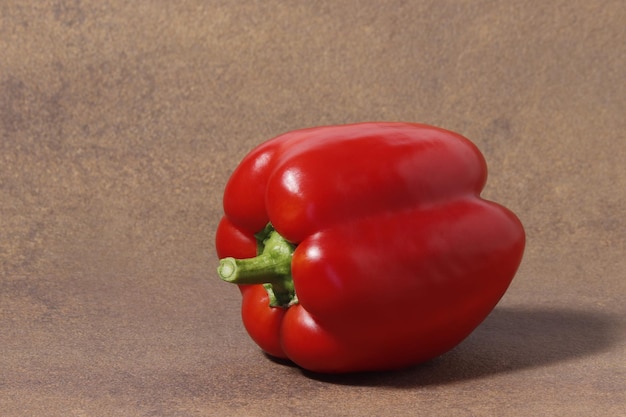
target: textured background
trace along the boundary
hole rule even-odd
[[[622,0],[502,1],[489,0],[359,1],[148,1],[96,0],[21,1],[0,1],[0,408],[2,416],[361,416],[365,415],[484,416],[618,416],[626,406],[625,298],[626,116],[626,9]],[[293,128],[370,120],[398,120],[430,123],[463,133],[484,151],[491,173],[484,195],[514,209],[527,227],[528,243],[524,261],[510,289],[489,318],[459,347],[431,363],[396,373],[320,378],[267,360],[250,341],[240,323],[238,290],[219,281],[215,274],[214,231],[220,216],[223,185],[242,156],[260,142]]]

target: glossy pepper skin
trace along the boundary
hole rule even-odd
[[[435,127],[409,123],[364,123],[348,125],[319,127],[290,132],[263,143],[247,155],[233,173],[225,188],[224,213],[216,234],[216,248],[221,261],[218,271],[223,280],[238,284],[242,293],[242,319],[251,338],[269,355],[290,360],[305,369],[316,372],[333,373],[398,369],[429,360],[455,347],[481,323],[505,293],[521,261],[525,242],[524,230],[518,218],[507,208],[479,197],[487,176],[486,163],[478,148],[461,135]]]

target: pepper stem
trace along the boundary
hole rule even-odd
[[[297,302],[291,272],[291,261],[295,246],[287,241],[272,228],[268,227],[261,236],[259,243],[260,254],[256,257],[244,259],[237,259],[230,257],[221,259],[217,270],[221,279],[227,282],[241,285],[258,284],[264,284],[270,298],[270,305],[276,307],[287,307]]]

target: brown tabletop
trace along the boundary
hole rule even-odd
[[[23,1],[0,1],[0,415],[5,416],[473,416],[619,416],[626,410],[625,300],[626,116],[626,9],[622,1],[303,1]],[[514,210],[526,226],[527,246],[522,265],[509,290],[486,321],[458,347],[429,363],[398,372],[328,377],[316,376],[267,359],[248,337],[240,321],[240,292],[216,277],[215,230],[221,215],[223,186],[240,159],[257,144],[283,132],[304,127],[372,120],[425,122],[459,132],[475,142],[485,155],[491,173],[483,195]]]

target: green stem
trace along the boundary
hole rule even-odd
[[[263,249],[260,254],[254,258],[238,259],[230,257],[221,259],[217,272],[223,281],[241,285],[256,284],[264,284],[270,298],[270,306],[286,307],[297,302],[291,272],[291,261],[295,247],[274,230],[266,228],[265,238],[258,247]]]

